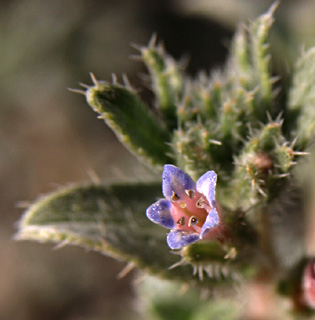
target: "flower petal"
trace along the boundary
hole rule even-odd
[[[185,195],[185,190],[195,189],[195,183],[188,174],[183,171],[177,167],[173,165],[164,165],[164,168],[162,176],[162,190],[164,195],[166,199],[171,199],[173,192],[179,197],[181,197],[181,195]]]
[[[200,177],[197,181],[196,186],[196,190],[204,195],[207,199],[211,207],[215,207],[215,189],[216,185],[217,177],[216,173],[213,171],[208,171]]]
[[[200,234],[200,238],[203,239],[210,230],[211,232],[211,229],[218,226],[219,224],[219,217],[216,208],[213,208],[208,214],[205,222],[202,227]]]
[[[159,224],[167,228],[172,229],[175,225],[175,224],[170,212],[171,204],[168,200],[164,199],[160,199],[160,200],[151,205],[146,211],[146,214],[149,219],[153,222],[157,224]]]
[[[179,249],[183,247],[193,243],[199,240],[199,235],[200,234],[189,231],[179,230],[173,230],[168,234],[167,238],[167,242],[170,248],[173,249]]]

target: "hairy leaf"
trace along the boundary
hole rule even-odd
[[[315,47],[313,47],[302,54],[296,65],[296,68],[292,83],[292,87],[289,94],[289,108],[291,113],[291,117],[297,119],[297,128],[298,146],[304,149],[311,138],[313,138],[315,131],[315,61]]]
[[[147,47],[143,47],[140,49],[143,60],[147,67],[150,73],[152,84],[152,88],[156,96],[158,108],[160,109],[168,126],[172,129],[177,126],[176,105],[181,98],[183,93],[184,82],[184,78],[179,66],[173,58],[166,54],[162,46],[156,44],[156,40],[154,36]]]
[[[86,92],[86,97],[87,101],[94,111],[100,114],[99,118],[103,119],[106,123],[114,132],[122,143],[134,154],[146,163],[161,168],[164,163],[168,163],[173,161],[167,156],[169,149],[167,144],[170,140],[169,134],[161,122],[138,97],[136,93],[125,87],[118,85],[111,85],[100,81],[96,81],[95,86],[88,88]]]
[[[186,281],[193,280],[199,281],[198,276],[193,275],[193,268],[189,265],[182,265],[170,270],[169,267],[180,260],[179,256],[172,254],[166,243],[166,235],[165,230],[149,221],[145,214],[146,208],[156,200],[156,196],[161,194],[160,185],[152,184],[138,184],[136,185],[120,185],[102,186],[96,185],[80,186],[64,189],[51,194],[39,200],[26,211],[19,224],[19,230],[16,236],[17,240],[35,240],[41,242],[54,242],[60,244],[74,244],[112,256],[116,258],[132,262],[137,266],[150,272],[167,278],[178,279]],[[220,283],[223,279],[206,278],[205,282]]]

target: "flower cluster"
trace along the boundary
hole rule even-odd
[[[147,217],[153,222],[161,225],[171,230],[167,237],[167,243],[171,249],[179,249],[195,242],[201,239],[205,239],[213,237],[212,231],[218,227],[220,220],[216,207],[215,194],[215,189],[217,177],[215,171],[209,171],[202,175],[195,184],[189,175],[174,165],[165,165],[162,177],[162,189],[165,199],[160,199],[149,207],[146,212]]]

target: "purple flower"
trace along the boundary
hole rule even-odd
[[[162,189],[165,199],[160,199],[149,207],[146,212],[147,217],[153,222],[161,225],[171,230],[167,237],[167,243],[171,249],[178,249],[193,243],[201,239],[213,238],[213,232],[219,224],[220,220],[216,207],[215,194],[215,189],[217,177],[215,171],[209,171],[202,175],[195,183],[189,175],[174,165],[165,165],[162,176]]]

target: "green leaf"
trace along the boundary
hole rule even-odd
[[[297,121],[297,146],[304,149],[306,146],[314,136],[315,130],[315,58],[315,47],[311,47],[308,51],[304,52],[296,64],[294,76],[293,75],[292,87],[289,94],[289,108],[290,112],[289,116]]]
[[[189,290],[184,291],[182,284],[175,281],[167,281],[151,277],[145,277],[136,288],[139,299],[139,306],[146,319],[155,320],[197,320],[211,319],[234,320],[239,319],[241,311],[242,304],[231,298],[231,292],[226,291],[223,299],[219,297],[211,297],[211,299],[202,299],[200,290],[194,287],[190,287]]]
[[[261,117],[266,115],[266,111],[270,111],[272,106],[272,85],[273,81],[270,70],[270,59],[268,37],[269,30],[272,25],[274,20],[273,15],[279,3],[275,2],[266,13],[262,15],[250,25],[250,45],[252,65],[252,78],[254,85],[257,85],[257,93],[259,106],[257,110]]]
[[[183,93],[184,81],[183,75],[178,64],[173,58],[166,54],[162,45],[157,45],[155,37],[154,36],[147,47],[141,47],[140,49],[143,60],[147,67],[150,73],[152,84],[152,88],[155,94],[157,100],[157,104],[162,113],[167,124],[172,129],[177,127],[176,105],[181,98]]]
[[[103,119],[106,123],[114,132],[122,143],[134,154],[146,163],[161,168],[166,163],[173,163],[168,155],[169,149],[167,144],[170,140],[169,134],[162,123],[137,96],[133,91],[117,84],[110,85],[109,83],[94,80],[95,86],[88,88],[86,92],[86,98],[88,103],[94,111],[100,114],[99,118]]]
[[[22,240],[35,240],[41,242],[54,242],[61,245],[66,244],[78,245],[88,249],[95,250],[113,257],[131,262],[140,268],[163,277],[187,281],[192,280],[199,281],[198,276],[194,275],[192,265],[184,264],[172,269],[168,269],[180,260],[180,256],[172,254],[166,243],[166,230],[148,220],[145,214],[146,209],[156,198],[161,192],[161,184],[137,184],[135,185],[120,185],[102,186],[96,185],[80,186],[64,189],[51,194],[39,200],[26,211],[19,224],[19,229],[15,239]],[[219,284],[224,283],[229,279],[205,278],[204,283]]]
[[[234,38],[231,51],[230,62],[227,66],[227,76],[229,77],[233,95],[233,91],[237,92],[236,90],[240,87],[246,90],[248,94],[252,93],[254,100],[254,105],[248,111],[253,114],[256,119],[261,121],[265,121],[267,112],[272,112],[273,92],[273,87],[274,79],[271,75],[269,46],[268,39],[269,30],[274,20],[273,15],[278,5],[276,1],[266,13],[260,16],[246,26],[240,26]]]
[[[246,31],[246,27],[244,25],[240,25],[235,35],[232,43],[231,54],[231,62],[237,74],[236,80],[239,81],[239,85],[246,87],[251,88],[249,83],[250,79],[249,80],[251,66],[250,61],[248,42],[248,35]]]

